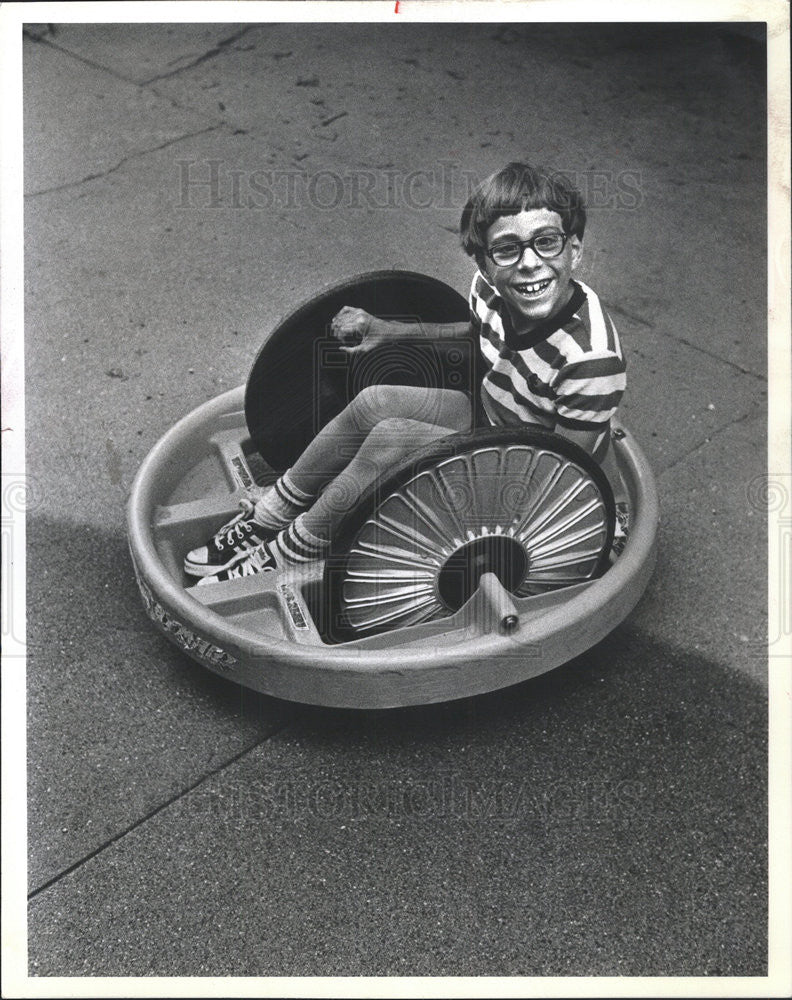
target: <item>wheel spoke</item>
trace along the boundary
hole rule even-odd
[[[531,523],[537,511],[541,509],[547,498],[551,493],[564,471],[563,460],[557,456],[552,456],[545,452],[537,454],[537,461],[532,465],[530,487],[538,486],[538,491],[528,507],[522,514],[519,523],[520,532]],[[548,459],[555,464],[555,468],[545,471],[540,467],[548,464]]]
[[[445,459],[415,476],[386,498],[362,526],[347,559],[340,606],[352,630],[359,635],[418,623],[452,613],[476,586],[481,566],[502,576],[518,597],[537,595],[590,580],[597,571],[608,530],[605,505],[596,484],[579,465],[557,453],[527,443],[484,447]]]
[[[526,541],[530,542],[535,533],[539,531],[555,518],[566,508],[575,501],[583,490],[590,486],[587,480],[576,479],[567,486],[560,495],[550,502],[549,498],[552,491],[548,491],[542,495],[547,501],[547,506],[539,510],[535,506],[529,521],[523,521]],[[553,477],[553,487],[558,486],[563,475],[568,469],[561,470],[561,475]]]
[[[407,549],[388,546],[376,546],[361,542],[361,546],[352,550],[349,568],[352,573],[361,565],[365,566],[367,561],[375,560],[385,566],[405,566],[413,572],[431,572],[424,559]]]
[[[574,544],[579,541],[594,537],[605,532],[605,524],[603,518],[592,519],[587,517],[595,510],[599,513],[600,505],[595,503],[588,511],[577,516],[566,518],[563,522],[544,532],[537,538],[530,539],[530,544],[526,541],[534,558],[548,549],[561,542],[564,546]],[[577,531],[570,530],[583,519],[588,519],[588,524],[579,527]]]
[[[389,604],[411,604],[424,599],[433,599],[434,595],[431,583],[423,586],[413,585],[404,587],[389,588],[381,582],[379,587],[372,588],[366,592],[364,596],[355,597],[353,581],[345,581],[344,594],[348,610],[372,607],[382,607]]]
[[[388,544],[384,542],[379,542],[380,538],[385,539],[390,535],[398,542],[415,548],[424,552],[431,558],[436,561],[442,556],[442,550],[438,547],[437,539],[428,538],[410,526],[396,520],[384,512],[380,512],[377,525],[372,525],[371,531],[367,533],[377,540],[374,544]]]
[[[422,521],[436,535],[438,547],[442,550],[450,550],[456,543],[454,532],[454,525],[445,524],[437,515],[444,510],[440,505],[433,507],[419,493],[417,489],[405,488],[404,497],[399,500],[407,507],[408,512],[412,504],[412,516]],[[434,489],[437,490],[437,486],[433,483]]]
[[[366,606],[346,609],[347,618],[350,625],[361,633],[368,631],[379,630],[386,626],[395,627],[417,624],[430,619],[444,609],[432,594],[419,593],[401,601],[397,607],[384,609],[382,599],[373,600]]]
[[[426,473],[424,475],[434,486],[438,493],[440,508],[453,526],[456,533],[455,538],[465,538],[466,529],[457,507],[450,501],[454,494],[454,486],[452,481],[447,478],[443,466],[439,466],[431,475]]]
[[[571,551],[571,559],[579,552],[579,546],[583,543],[593,539],[600,539],[599,545],[589,550],[599,552],[601,547],[601,541],[604,537],[604,529],[600,526],[595,526],[583,532],[579,532],[569,537],[563,537],[536,549],[531,549],[531,557],[532,565],[539,565],[544,560],[551,558],[560,553]]]

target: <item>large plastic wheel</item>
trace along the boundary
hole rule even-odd
[[[455,614],[473,595],[485,573],[493,573],[506,591],[520,599],[596,579],[607,566],[614,532],[615,508],[611,487],[597,463],[574,443],[544,430],[518,428],[486,430],[466,435],[452,435],[413,454],[383,482],[371,488],[341,525],[332,555],[325,567],[324,590],[329,599],[328,632],[338,640],[367,636]]]
[[[437,619],[403,627],[387,627],[340,642],[329,640],[325,626],[328,589],[323,562],[309,563],[295,574],[261,574],[214,586],[196,586],[182,574],[182,557],[236,510],[237,498],[254,471],[247,467],[252,447],[243,412],[244,385],[198,407],[165,433],[143,462],[132,486],[128,507],[128,540],[145,610],[163,636],[203,666],[245,686],[280,698],[320,705],[377,708],[424,704],[475,695],[525,681],[572,659],[607,636],[632,610],[647,586],[655,561],[659,502],[652,472],[633,435],[617,425],[613,434],[614,459],[631,507],[630,535],[622,554],[600,577],[569,586],[546,580],[547,592],[520,598],[501,583],[496,573],[484,572],[471,599],[452,615],[440,610]],[[413,469],[414,476],[457,456],[449,439],[433,461]],[[557,453],[558,439],[552,439],[551,450]]]
[[[343,305],[356,306],[378,317],[410,322],[453,322],[467,320],[470,311],[466,299],[443,281],[414,272],[393,270],[365,273],[328,288],[284,318],[267,338],[252,366],[245,392],[245,417],[253,443],[271,468],[280,471],[291,465],[324,425],[338,414],[362,389],[373,384],[393,384],[457,389],[478,401],[478,346],[472,338],[440,341],[428,339],[389,344],[360,355],[348,355],[330,333],[330,321]]]

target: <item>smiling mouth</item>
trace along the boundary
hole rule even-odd
[[[534,299],[540,297],[552,283],[552,279],[546,279],[541,281],[520,283],[512,286],[515,292],[521,297],[529,299]]]

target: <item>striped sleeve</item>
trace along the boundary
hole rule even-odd
[[[477,270],[472,280],[468,301],[470,310],[470,320],[474,334],[480,334],[486,319],[492,315],[492,300],[494,296],[493,290],[489,288]]]
[[[612,351],[589,355],[566,365],[561,370],[557,385],[556,409],[558,422],[564,427],[582,430],[600,430],[613,416],[620,402],[626,386],[625,364],[623,358]]]
[[[475,280],[469,293],[469,306],[471,330],[474,336],[480,336],[482,325],[478,312],[478,298],[475,287]]]

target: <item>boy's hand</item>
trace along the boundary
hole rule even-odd
[[[388,324],[360,308],[345,306],[336,314],[331,323],[331,331],[336,338],[350,346],[342,346],[341,349],[348,353],[363,353],[369,351],[383,343],[388,339]]]

